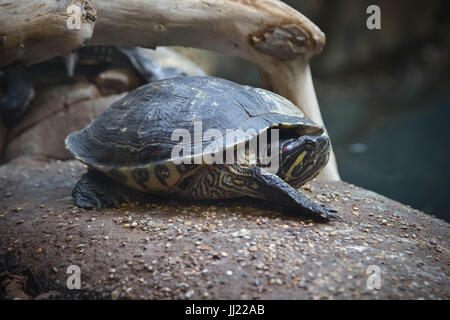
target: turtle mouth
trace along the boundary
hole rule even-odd
[[[304,136],[295,140],[293,139],[284,144],[281,150],[282,164],[278,175],[288,183],[295,188],[299,187],[308,181],[316,177],[325,166],[328,163],[330,150],[330,143],[328,137],[324,136]]]

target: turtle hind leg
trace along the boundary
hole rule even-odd
[[[87,173],[83,175],[77,183],[72,191],[72,195],[74,203],[76,206],[87,209],[97,208],[99,210],[110,207],[119,207],[123,203],[130,203],[131,199],[139,197],[139,192],[131,189],[107,176],[101,172],[94,169],[89,169]]]

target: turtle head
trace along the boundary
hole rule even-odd
[[[330,150],[330,145],[329,138],[325,136],[302,136],[296,139],[287,139],[280,142],[280,168],[277,175],[289,184],[295,188],[297,188],[318,175],[321,170],[328,162]]]

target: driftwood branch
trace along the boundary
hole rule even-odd
[[[64,1],[49,0],[44,1],[28,0],[0,0],[0,68],[12,65],[28,65],[47,60],[55,56],[66,56],[72,51],[86,44],[92,37],[96,13],[89,2],[80,0]],[[76,29],[67,28],[70,15],[67,11],[71,4],[80,8],[79,23]]]
[[[324,34],[310,21],[300,13],[280,1],[272,0],[136,0],[91,0],[87,1],[49,0],[0,0],[0,40],[0,67],[19,62],[26,64],[34,63],[59,55],[63,56],[85,43],[92,37],[87,45],[114,45],[152,47],[177,45],[201,48],[241,57],[254,63],[258,66],[265,86],[270,89],[288,98],[301,108],[310,118],[318,123],[323,124],[312,81],[308,62],[311,57],[321,52],[325,42]],[[74,3],[82,7],[82,27],[78,30],[68,30],[65,22],[70,16],[65,8]],[[338,180],[338,176],[334,155],[322,174],[323,179]],[[95,33],[91,33],[95,23]]]

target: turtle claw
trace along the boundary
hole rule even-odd
[[[324,204],[320,204],[321,209],[319,214],[322,219],[326,219],[326,221],[328,221],[332,219],[342,221],[342,219],[339,215],[335,214],[335,213],[339,212],[336,210],[331,208],[327,208]]]
[[[339,215],[335,214],[338,211],[334,209],[327,208],[322,204],[318,205],[314,203],[312,203],[312,205],[308,207],[309,214],[311,215],[313,219],[315,218],[320,221],[323,222],[327,222],[331,220],[342,220],[342,219]]]
[[[343,221],[343,218],[340,216],[336,214],[329,212],[328,211],[328,215],[329,219],[337,220],[339,221]],[[334,210],[332,211],[336,212],[338,211]]]
[[[328,222],[331,220],[343,220],[340,216],[332,212],[338,212],[333,209],[328,209],[321,206],[315,203],[307,203],[307,205],[300,207],[292,208],[286,208],[285,213],[290,216],[294,216],[298,217],[299,216],[317,221],[318,222]]]
[[[320,204],[320,206],[329,212],[333,213],[337,213],[337,210],[331,208],[327,208],[324,204]]]

